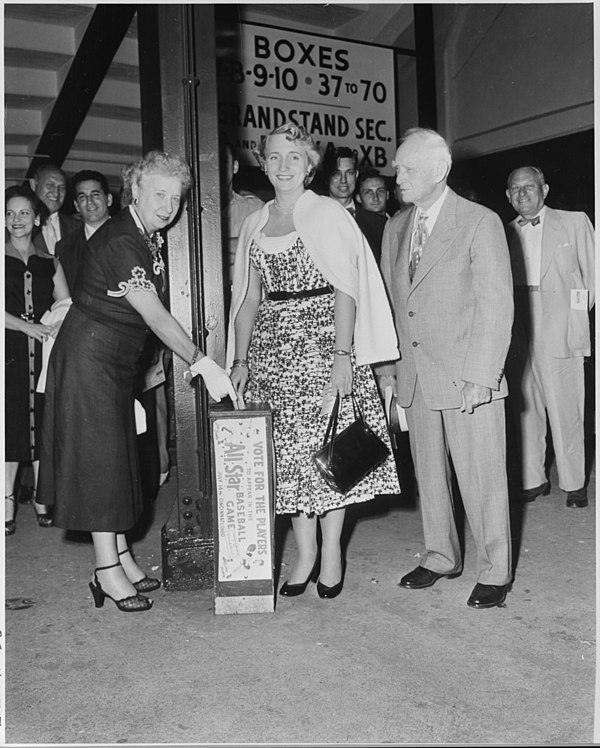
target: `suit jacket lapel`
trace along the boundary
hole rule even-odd
[[[456,217],[456,194],[450,189],[445,199],[431,234],[427,240],[418,266],[412,281],[411,290],[414,290],[450,247],[458,232]]]
[[[540,278],[543,278],[548,270],[549,266],[558,247],[562,243],[561,230],[561,225],[552,209],[546,207],[546,211],[543,229],[540,274]]]
[[[402,223],[397,232],[397,242],[398,250],[395,265],[395,275],[402,287],[403,295],[408,294],[410,286],[409,273],[410,250],[412,230],[416,209],[414,206],[409,210],[407,210]]]

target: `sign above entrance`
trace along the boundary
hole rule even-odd
[[[219,99],[219,124],[244,163],[257,165],[251,151],[259,142],[261,136],[288,120],[305,127],[319,144],[323,154],[328,143],[357,149],[360,165],[376,167],[384,173],[392,173],[391,163],[396,149],[396,117],[393,49],[304,34],[251,24],[241,24],[239,54],[218,57]]]

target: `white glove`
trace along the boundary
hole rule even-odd
[[[220,402],[222,397],[229,396],[235,404],[237,400],[236,394],[232,383],[227,374],[214,360],[207,356],[205,356],[190,367],[191,374],[203,376],[202,377],[209,394],[215,401]]]

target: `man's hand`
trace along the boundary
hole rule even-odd
[[[462,402],[460,410],[469,414],[473,413],[474,409],[483,404],[491,402],[491,388],[484,386],[468,382],[465,382],[461,391],[461,400]]]
[[[379,390],[382,398],[383,398],[385,393],[386,387],[390,386],[392,389],[393,396],[397,396],[396,375],[384,375],[377,375],[376,378]]]

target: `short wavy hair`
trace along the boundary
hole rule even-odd
[[[446,163],[449,169],[452,167],[452,155],[451,148],[441,134],[434,130],[428,128],[414,127],[405,131],[400,142],[403,143],[410,137],[417,137],[433,148],[437,149],[441,160]]]
[[[110,190],[107,178],[101,173],[95,170],[81,170],[75,174],[71,181],[73,192],[76,193],[79,184],[84,181],[95,181],[99,183],[103,192],[107,196],[110,194]]]
[[[15,185],[5,189],[5,213],[9,199],[16,198],[23,198],[28,200],[35,216],[40,218],[40,223],[45,224],[49,214],[47,207],[28,186],[20,185]]]
[[[191,171],[186,161],[180,156],[156,150],[152,150],[145,154],[143,158],[127,165],[121,171],[122,186],[121,203],[122,208],[128,205],[133,201],[132,184],[139,184],[142,177],[151,174],[158,174],[179,179],[182,186],[182,197],[186,194],[192,183]]]
[[[323,162],[323,172],[326,182],[329,183],[334,172],[339,169],[339,161],[342,159],[348,159],[352,160],[354,172],[358,172],[358,153],[356,150],[346,146],[339,146],[337,147],[330,143],[326,150]]]
[[[321,161],[321,153],[313,138],[304,127],[296,124],[290,121],[287,121],[274,129],[266,135],[262,136],[258,146],[251,151],[264,171],[266,166],[265,157],[265,153],[268,140],[271,136],[279,135],[283,135],[290,141],[303,147],[306,151],[310,167],[304,182],[305,186],[310,184]]]

